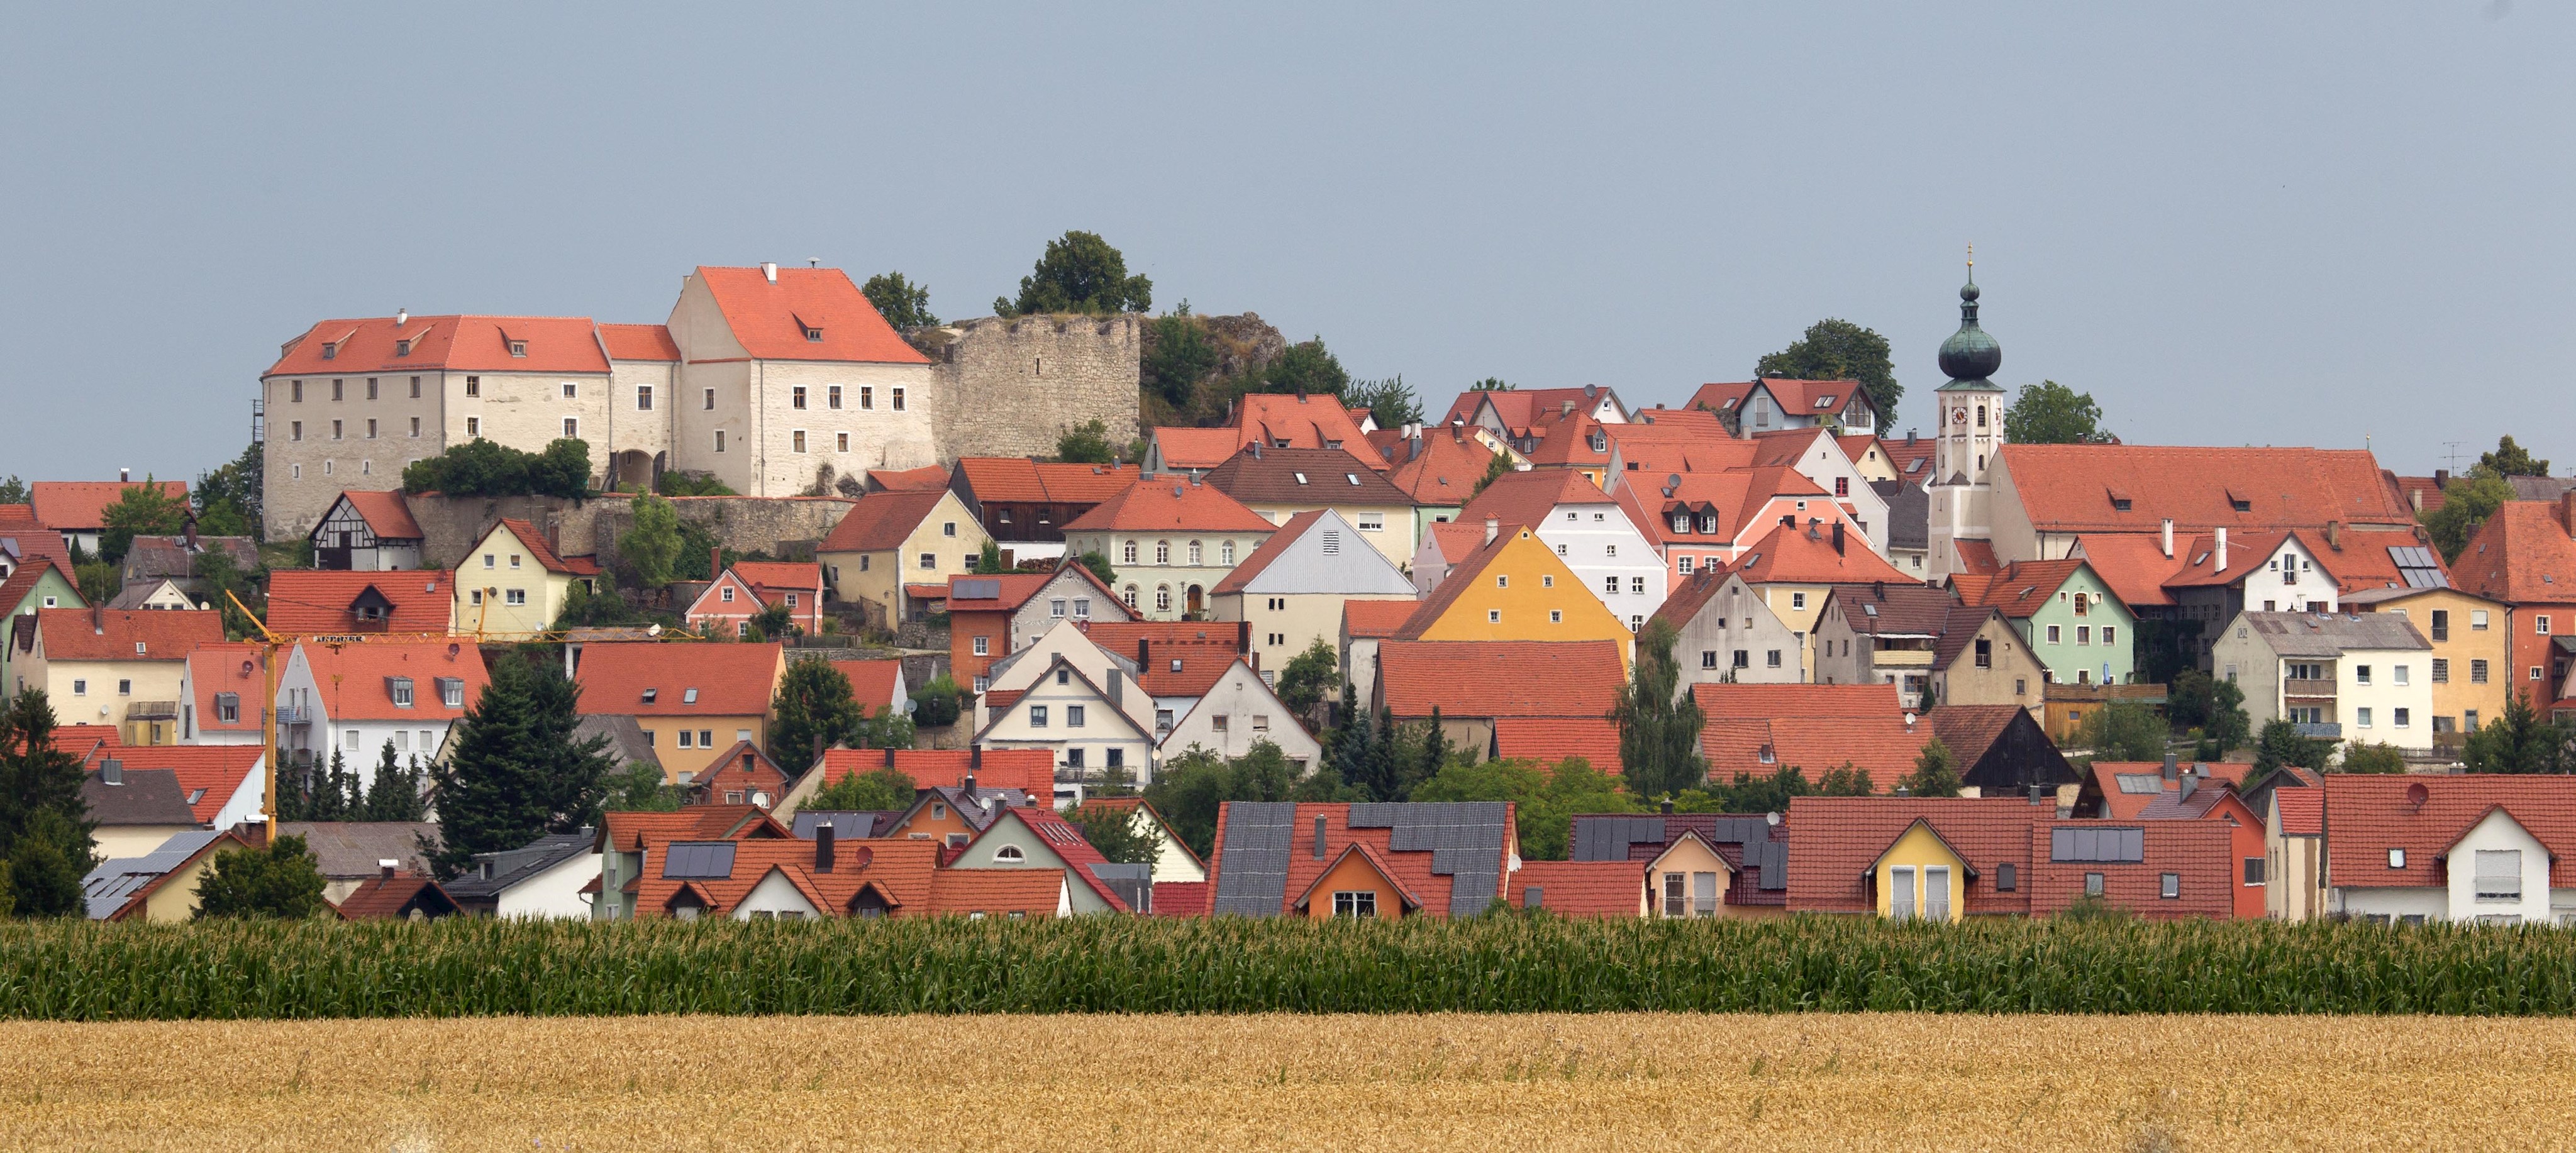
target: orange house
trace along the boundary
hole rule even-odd
[[[1517,855],[1513,802],[1353,805],[1344,803],[1228,802],[1221,804],[1210,871],[1214,915],[1380,918],[1470,916],[1505,898],[1507,879]],[[1441,869],[1435,872],[1431,845],[1445,849]]]

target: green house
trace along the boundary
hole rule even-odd
[[[2020,561],[1988,574],[1958,573],[1949,580],[1964,603],[1973,607],[1993,607],[2004,614],[2057,684],[2124,684],[2133,679],[2136,617],[2085,560],[2070,559],[2050,561]]]
[[[34,628],[32,614],[46,608],[88,608],[68,574],[50,557],[32,556],[23,559],[0,585],[0,607],[7,611],[7,627],[0,630],[0,683],[13,698],[27,687],[22,678],[23,659],[15,631]]]

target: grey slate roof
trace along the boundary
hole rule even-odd
[[[1293,847],[1296,806],[1295,802],[1231,802],[1225,807],[1225,839],[1211,911],[1214,915],[1277,916],[1283,911],[1288,864]]]
[[[2406,618],[2392,613],[2340,614],[2313,614],[2301,612],[2248,612],[2240,614],[2239,621],[2278,655],[2288,657],[2335,657],[2348,650],[2430,650],[2431,646]]]
[[[514,885],[537,875],[574,856],[592,851],[596,837],[596,831],[586,828],[575,833],[545,834],[518,849],[503,852],[475,854],[473,866],[462,876],[442,886],[450,896],[462,901],[472,898],[492,898]]]
[[[377,876],[381,859],[395,859],[403,871],[426,874],[432,871],[418,839],[425,836],[432,847],[439,844],[439,826],[431,822],[281,822],[278,827],[278,836],[303,836],[325,879],[350,879]]]
[[[141,888],[178,867],[221,834],[214,830],[196,829],[182,831],[173,835],[154,851],[141,857],[112,859],[102,863],[84,877],[83,884],[87,918],[104,919],[117,911]]]
[[[85,775],[80,791],[93,819],[100,825],[167,825],[190,826],[198,824],[174,770],[161,769],[122,769],[120,785],[103,784],[104,766]]]
[[[1872,490],[1887,502],[1889,521],[1885,529],[1889,548],[1919,550],[1928,549],[1929,492],[1919,484],[1897,479],[1897,481],[1869,481]]]
[[[586,741],[595,736],[610,737],[607,753],[621,764],[642,763],[660,767],[658,755],[647,735],[632,715],[586,714],[579,718],[573,734],[576,741]]]

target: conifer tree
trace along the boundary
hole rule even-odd
[[[84,772],[79,757],[54,745],[55,716],[42,690],[27,690],[0,709],[0,870],[5,870],[14,915],[24,917],[77,915],[83,908],[82,879],[98,861],[92,848],[95,824],[80,793]]]
[[[496,663],[491,682],[461,721],[452,742],[453,755],[431,769],[431,795],[439,814],[442,838],[431,859],[441,877],[453,877],[468,867],[474,854],[515,849],[547,832],[571,832],[596,821],[613,767],[606,735],[580,739],[575,735],[580,690],[554,662],[539,657],[511,656]]]
[[[390,740],[384,744],[372,781],[366,789],[363,807],[365,819],[371,821],[419,821],[422,817],[423,809],[419,791],[423,772],[416,755],[411,758],[407,768],[397,763],[397,755]]]
[[[1679,691],[1679,670],[1672,657],[1679,636],[1669,621],[1653,620],[1637,636],[1633,678],[1623,690],[1612,717],[1619,725],[1622,772],[1631,793],[1641,798],[1666,796],[1706,785],[1708,770],[1699,744],[1704,718],[1695,701]]]

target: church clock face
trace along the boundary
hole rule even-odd
[[[1968,419],[1968,414],[1965,408],[1954,409],[1953,420],[1953,424],[1964,426]]]

